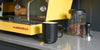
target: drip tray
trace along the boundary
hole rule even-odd
[[[25,19],[21,19],[19,20],[14,20],[15,23],[18,23],[30,25],[39,24],[43,22],[39,21],[31,20],[29,21]]]

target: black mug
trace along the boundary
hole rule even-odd
[[[42,32],[43,30],[42,38],[44,42],[44,43],[51,44],[56,42],[58,37],[62,37],[63,35],[63,28],[60,24],[59,26],[57,22],[43,22],[42,25]],[[60,35],[61,36],[58,36],[58,32]]]

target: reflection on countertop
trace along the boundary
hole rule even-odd
[[[0,41],[5,41],[16,44],[20,45],[24,46],[23,45],[28,47],[41,49],[46,50],[100,50],[100,35],[99,37],[100,33],[100,32],[91,31],[92,36],[93,36],[91,41],[90,42],[85,39],[80,37],[81,36],[77,36],[67,35],[66,32],[62,38],[58,38],[58,41],[56,43],[52,44],[45,44],[42,42],[38,41],[32,37],[25,36],[21,35],[16,35],[8,33],[2,32],[0,32]]]

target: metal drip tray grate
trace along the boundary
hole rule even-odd
[[[41,21],[36,20],[32,20],[28,21],[27,19],[22,19],[21,17],[8,15],[6,16],[5,16],[1,18],[0,19],[8,21],[11,21],[15,23],[25,24],[30,25],[39,24],[43,22]]]
[[[14,20],[15,23],[27,24],[29,25],[38,24],[42,23],[43,22],[32,20],[29,21],[25,19],[21,19],[19,20]]]

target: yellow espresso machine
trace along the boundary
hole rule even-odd
[[[45,21],[43,21],[39,23],[36,21],[36,23],[33,19],[34,22],[31,22],[29,21],[31,17],[30,17],[28,13],[29,9],[28,7],[27,10],[27,17],[26,18],[28,19],[24,20],[26,19],[21,20],[23,19],[19,20],[18,18],[18,22],[12,21],[14,20],[8,21],[0,19],[0,30],[6,31],[13,32],[21,34],[30,35],[35,35],[43,33],[42,32],[42,22],[46,22],[51,21],[60,20],[71,19],[71,13],[70,15],[69,11],[71,8],[73,0],[48,0],[49,1],[46,0],[45,1],[49,2],[48,3],[46,10],[46,14]],[[27,20],[26,24],[25,22],[21,22],[23,21],[26,21]],[[39,8],[42,9],[44,8]],[[38,19],[37,17],[36,19]],[[41,19],[40,17],[39,19]],[[30,1],[31,3],[31,0]]]

